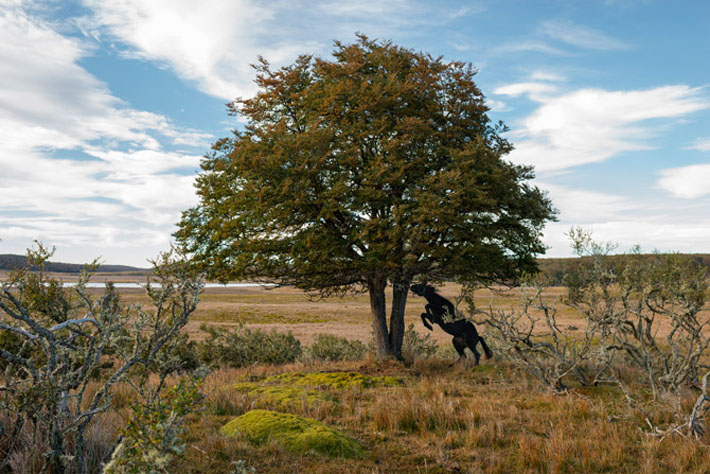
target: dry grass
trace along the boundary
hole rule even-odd
[[[171,472],[192,473],[232,472],[232,461],[245,460],[260,472],[281,473],[500,472],[643,472],[710,472],[710,438],[693,443],[676,436],[661,440],[649,436],[643,418],[627,406],[621,394],[612,387],[573,389],[568,395],[556,396],[515,368],[493,360],[480,367],[450,367],[451,360],[418,360],[408,367],[398,363],[367,361],[258,366],[213,371],[205,381],[206,400],[204,409],[187,420],[186,455],[171,467]],[[218,430],[230,420],[262,404],[244,392],[224,388],[239,382],[259,383],[266,377],[287,372],[312,372],[337,370],[356,371],[368,375],[392,375],[406,378],[405,386],[367,389],[347,388],[320,388],[336,399],[337,403],[289,405],[284,410],[321,421],[359,440],[366,451],[363,459],[333,459],[314,454],[294,455],[274,445],[253,446],[244,440],[223,437]],[[248,326],[292,332],[304,344],[309,345],[320,332],[367,342],[372,337],[368,295],[312,302],[305,294],[292,288],[265,290],[261,288],[207,288],[193,320],[187,329],[193,339],[203,338],[199,325],[204,322],[227,326],[245,322]],[[118,418],[102,420],[116,430],[134,398],[127,386],[119,383],[114,389],[114,400],[122,409]],[[410,297],[405,320],[423,333],[427,333],[418,322],[424,299]],[[581,333],[584,329],[580,314],[559,304],[560,327],[576,326]],[[120,292],[125,303],[147,303],[141,290],[125,289]],[[517,293],[493,296],[496,307],[511,307],[518,303]],[[450,346],[450,337],[437,328],[432,335],[442,346]],[[484,290],[476,294],[476,303],[486,307],[492,296]],[[441,290],[444,295],[455,298],[460,288],[449,284]],[[546,295],[554,299],[563,295],[563,288],[551,288]],[[671,411],[656,413],[659,420],[673,421]],[[97,447],[107,444],[97,423]]]
[[[373,361],[272,367],[264,366],[213,372],[206,381],[208,392],[205,411],[193,417],[189,425],[187,457],[175,465],[176,472],[227,472],[235,460],[244,459],[260,472],[321,472],[326,473],[381,472],[710,472],[709,439],[693,443],[676,436],[661,440],[649,436],[643,418],[627,406],[620,392],[611,386],[578,389],[565,396],[556,396],[513,367],[494,362],[480,367],[449,367],[451,360],[417,360],[411,367]],[[392,375],[406,377],[406,386],[374,389],[326,389],[339,403],[291,406],[288,412],[317,419],[358,439],[366,449],[364,459],[336,460],[316,455],[292,455],[277,446],[253,446],[242,440],[226,439],[217,432],[222,425],[258,405],[246,393],[219,389],[237,381],[255,382],[280,372],[352,370],[371,375]],[[313,302],[297,289],[285,288],[274,290],[242,288],[238,289],[207,289],[197,318],[208,322],[214,314],[222,325],[235,324],[239,315],[249,314],[247,325],[292,332],[305,344],[310,344],[319,332],[367,341],[372,336],[367,295]],[[560,326],[584,329],[580,314],[559,304]],[[418,322],[422,301],[412,296],[405,317],[424,333]],[[517,305],[519,294],[493,295],[496,307]],[[483,291],[476,294],[476,303],[485,307],[492,295]],[[449,345],[449,336],[437,330],[432,335],[443,346]],[[460,288],[449,284],[441,292],[448,297],[456,296]],[[565,290],[552,287],[546,296],[559,300]],[[658,420],[672,420],[672,413],[657,413]],[[323,321],[302,321],[305,313]],[[268,321],[270,313],[280,315],[280,321]],[[223,315],[235,314],[234,323]],[[192,337],[200,337],[191,326]]]
[[[370,306],[368,295],[362,294],[339,298],[335,297],[323,300],[312,300],[303,291],[290,287],[267,289],[256,287],[241,288],[206,288],[201,297],[201,301],[186,328],[192,339],[201,340],[206,336],[198,327],[204,323],[227,327],[243,323],[248,326],[269,330],[274,329],[280,332],[290,332],[305,345],[311,344],[319,334],[328,334],[368,342],[372,333]],[[552,287],[545,291],[544,297],[557,308],[558,325],[574,334],[583,335],[584,323],[580,312],[559,302],[567,294],[563,287]],[[496,308],[503,309],[515,307],[520,303],[520,291],[516,289],[494,294],[488,290],[480,290],[475,293],[475,302],[478,307],[484,308],[493,303]],[[451,337],[437,329],[430,334],[419,322],[425,299],[410,294],[404,320],[414,323],[416,330],[422,334],[428,333],[440,345],[450,344]],[[120,289],[124,302],[147,304],[147,300],[141,289]],[[453,300],[459,295],[460,285],[448,284],[440,289],[443,295]],[[657,337],[662,338],[668,333],[670,326],[662,321]],[[710,317],[710,306],[704,312],[704,317]]]
[[[503,365],[486,365],[479,367],[449,367],[447,361],[435,360],[415,362],[409,369],[399,364],[380,364],[376,362],[340,363],[310,367],[297,364],[286,367],[264,367],[214,372],[206,381],[208,394],[206,410],[192,419],[189,425],[187,457],[175,465],[176,472],[226,472],[232,460],[245,459],[260,472],[560,472],[710,472],[710,454],[705,444],[672,437],[661,441],[645,433],[641,419],[605,387],[576,391],[564,396],[553,395],[511,367]],[[364,459],[329,459],[314,454],[295,456],[275,446],[253,446],[243,441],[223,438],[217,431],[223,424],[252,408],[252,403],[242,392],[218,390],[225,385],[240,380],[258,381],[275,372],[313,370],[355,370],[372,375],[398,375],[406,378],[407,384],[401,387],[329,390],[340,402],[335,404],[291,406],[288,412],[317,419],[358,439],[367,450]]]

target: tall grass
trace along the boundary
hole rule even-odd
[[[408,367],[398,364],[366,361],[311,365],[259,366],[247,369],[216,371],[205,380],[209,392],[205,417],[191,420],[188,460],[174,467],[177,472],[217,472],[242,458],[262,472],[581,472],[709,472],[710,468],[709,437],[696,442],[672,436],[662,441],[647,434],[643,419],[627,406],[621,393],[613,387],[597,387],[573,389],[563,396],[553,394],[537,380],[510,365],[486,365],[479,367],[449,367],[449,361],[433,359],[417,361]],[[370,389],[346,388],[329,392],[338,398],[337,406],[291,406],[287,411],[320,420],[358,439],[365,446],[366,456],[360,460],[329,459],[314,455],[292,455],[274,446],[252,446],[240,440],[227,440],[214,433],[225,423],[252,407],[255,401],[242,393],[217,390],[236,381],[258,381],[279,371],[354,370],[370,374],[404,376],[405,386]],[[669,406],[657,417],[673,417],[673,411]]]

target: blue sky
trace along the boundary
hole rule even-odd
[[[328,56],[334,39],[349,42],[360,32],[450,60],[469,61],[479,69],[477,81],[489,101],[491,118],[509,124],[508,138],[517,146],[508,158],[513,162],[536,165],[536,184],[547,191],[560,211],[559,222],[548,225],[544,234],[549,256],[570,256],[566,233],[572,225],[592,230],[597,240],[618,242],[620,251],[639,243],[645,250],[710,252],[710,2],[705,0],[529,1],[376,1],[122,0],[43,1],[0,0],[0,253],[22,253],[35,239],[57,247],[56,261],[84,262],[100,256],[105,262],[147,266],[146,261],[168,247],[181,211],[197,203],[192,186],[201,157],[212,142],[240,124],[226,113],[225,102],[255,93],[251,65],[260,54],[277,66],[290,63],[301,53]]]

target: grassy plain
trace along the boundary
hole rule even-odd
[[[300,290],[290,287],[267,289],[261,287],[231,288],[207,288],[203,291],[198,308],[193,315],[187,329],[192,339],[199,340],[205,336],[198,328],[203,323],[226,327],[243,323],[247,326],[282,332],[290,332],[304,344],[309,345],[318,334],[324,333],[359,340],[366,343],[371,339],[371,318],[369,298],[367,294],[350,295],[342,298],[334,297],[322,300],[312,297]],[[405,315],[406,324],[414,323],[416,330],[422,334],[428,333],[440,344],[450,344],[451,337],[437,328],[431,334],[424,328],[419,317],[426,303],[423,298],[410,294]],[[475,296],[477,307],[487,307],[492,304],[497,308],[510,308],[519,304],[520,292],[514,290],[503,293],[493,293],[487,290],[479,290]],[[580,315],[576,310],[559,305],[559,323],[565,327],[579,327]],[[120,289],[124,302],[141,303],[147,301],[141,289]],[[453,300],[458,296],[461,287],[450,283],[440,290],[443,295]],[[563,288],[549,288],[545,295],[552,301],[557,301],[565,295]]]
[[[244,460],[258,472],[279,473],[415,472],[420,473],[475,472],[680,472],[697,473],[710,472],[710,436],[696,443],[674,435],[662,440],[650,435],[642,414],[629,408],[616,387],[577,388],[564,395],[555,395],[519,369],[497,359],[484,361],[482,366],[451,366],[452,359],[418,360],[409,365],[368,359],[356,362],[312,363],[216,370],[204,381],[207,397],[204,410],[188,419],[186,456],[173,465],[175,472],[230,472],[233,461]],[[203,337],[198,325],[205,323],[227,326],[241,323],[254,327],[292,332],[306,346],[321,332],[368,342],[371,336],[368,295],[316,300],[293,288],[211,288],[204,291],[201,303],[187,329],[194,340]],[[228,437],[219,432],[223,425],[253,409],[272,409],[317,420],[360,442],[364,455],[345,459],[313,453],[293,453],[278,443],[250,443],[247,439]],[[345,370],[372,376],[402,377],[404,385],[373,388],[320,386],[306,387],[301,402],[284,404],[273,391],[286,390],[291,397],[293,385],[273,386],[274,375],[294,372],[319,373]],[[545,296],[557,306],[560,327],[581,333],[585,328],[580,314],[561,303],[563,288],[550,288]],[[495,294],[482,290],[476,294],[476,305],[510,308],[518,304],[519,293]],[[418,332],[427,333],[418,319],[425,301],[412,295],[407,304],[406,323],[413,323]],[[143,302],[140,290],[121,290],[125,302]],[[431,335],[441,346],[450,346],[450,337],[437,328]],[[454,299],[460,289],[453,284],[444,287],[441,293]],[[674,421],[671,409],[655,413],[656,420]],[[255,384],[252,390],[237,389],[237,383]],[[686,402],[688,412],[695,396],[689,392]],[[326,397],[313,397],[313,390],[322,391]]]
[[[258,472],[279,473],[386,473],[395,472],[436,473],[589,472],[632,473],[676,472],[701,473],[710,471],[710,453],[705,445],[675,437],[662,440],[649,436],[644,429],[643,420],[627,407],[620,396],[608,387],[573,391],[565,396],[554,395],[510,366],[495,363],[474,367],[451,367],[448,360],[420,360],[408,367],[395,363],[379,363],[372,361],[305,366],[301,364],[218,371],[208,377],[205,388],[208,393],[205,410],[191,419],[188,425],[186,457],[175,464],[175,472],[228,472],[232,461],[244,460]],[[245,439],[224,437],[219,431],[223,425],[255,408],[274,409],[317,420],[358,441],[365,454],[361,457],[345,458],[309,453],[294,454],[277,443],[254,444]],[[337,401],[331,402],[278,405],[230,388],[233,380],[249,380],[257,384],[273,373],[303,371],[346,370],[375,375],[391,375],[404,378],[405,385],[370,389],[319,387]]]
[[[710,473],[710,434],[697,442],[673,435],[662,439],[652,436],[640,412],[629,407],[616,387],[573,388],[566,395],[556,395],[522,371],[499,359],[483,360],[481,367],[451,365],[453,358],[417,360],[410,364],[368,358],[354,362],[311,362],[276,366],[260,365],[239,369],[217,368],[204,380],[205,408],[186,419],[185,456],[174,461],[168,472],[195,473],[234,473],[234,462],[244,461],[259,473],[458,473],[571,472],[646,473],[665,472]],[[316,301],[295,288],[249,288],[207,288],[187,330],[192,339],[202,339],[201,323],[230,327],[238,324],[293,333],[306,346],[319,334],[326,333],[367,342],[372,335],[367,294]],[[330,456],[317,451],[294,452],[278,441],[262,442],[224,435],[221,427],[254,409],[272,410],[313,419],[355,441],[360,454],[348,457]],[[394,376],[403,383],[375,387],[318,383],[303,387],[293,382],[294,374],[330,374],[339,370],[375,377]],[[115,399],[120,412],[104,414],[96,420],[97,432],[114,434],[127,420],[132,400],[125,383],[115,386]],[[562,303],[563,288],[550,288],[545,296],[556,304],[560,327],[581,334],[585,328],[580,314]],[[419,319],[425,300],[409,295],[406,318],[421,334],[430,334],[443,347],[450,347],[450,337],[437,328],[431,334],[424,329]],[[475,295],[478,307],[512,308],[519,303],[517,291],[501,294],[481,290]],[[120,289],[123,303],[147,304],[141,289]],[[674,422],[672,409],[660,407],[654,414],[656,421]],[[449,284],[440,290],[446,297],[455,298],[460,288]],[[689,413],[696,394],[688,393],[684,410]],[[314,375],[312,381],[328,378]]]

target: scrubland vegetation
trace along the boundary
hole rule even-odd
[[[442,331],[426,332],[417,322],[424,301],[412,296],[407,307],[407,326],[402,349],[404,361],[378,360],[370,336],[369,300],[365,295],[314,301],[295,289],[211,289],[201,293],[202,304],[192,306],[200,284],[181,271],[179,261],[163,262],[163,287],[153,286],[149,292],[62,288],[37,272],[20,272],[3,287],[1,339],[3,380],[0,419],[0,472],[349,472],[702,472],[710,471],[710,435],[706,422],[707,325],[709,318],[707,276],[702,268],[679,256],[607,258],[602,248],[587,240],[577,267],[565,271],[566,288],[544,286],[538,278],[516,288],[465,288],[449,284],[442,289],[484,333],[496,356],[480,365],[452,365],[457,356]]]

